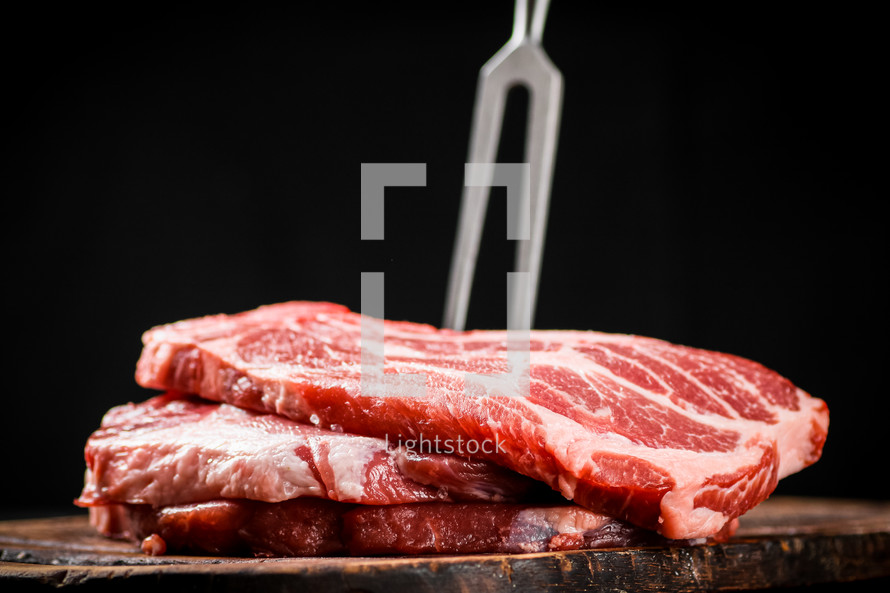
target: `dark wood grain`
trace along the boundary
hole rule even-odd
[[[641,548],[510,555],[434,556],[399,558],[250,559],[176,556],[150,557],[137,552],[132,544],[112,541],[96,535],[81,516],[0,523],[0,581],[32,587],[74,585],[80,590],[94,590],[124,586],[131,590],[167,585],[196,590],[280,591],[305,590],[416,592],[539,590],[604,591],[697,591],[721,589],[756,589],[890,577],[890,502],[853,501],[778,497],[768,501],[744,517],[738,533],[729,543],[677,548]]]

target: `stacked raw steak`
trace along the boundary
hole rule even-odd
[[[167,393],[143,403],[113,408],[86,445],[87,481],[79,503],[90,507],[93,524],[106,535],[142,540],[147,553],[177,550],[224,554],[295,555],[507,552],[558,550],[727,538],[741,515],[769,496],[779,479],[818,460],[827,433],[828,408],[775,373],[749,360],[634,336],[562,331],[531,331],[528,396],[511,398],[500,386],[508,370],[506,331],[455,332],[407,322],[384,322],[384,377],[413,375],[426,383],[423,396],[386,393],[391,381],[362,384],[361,316],[333,304],[295,302],[268,306],[233,316],[217,315],[154,328],[146,333],[136,381]]]

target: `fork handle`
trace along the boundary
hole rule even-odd
[[[514,25],[512,39],[517,42],[528,41],[535,44],[540,44],[542,39],[545,24],[550,0],[531,0],[533,4],[531,26],[528,26],[529,0],[516,0],[514,15]]]

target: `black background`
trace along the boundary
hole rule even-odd
[[[110,406],[151,396],[132,381],[142,331],[155,324],[290,299],[329,300],[359,308],[360,271],[385,271],[387,317],[440,324],[478,69],[510,36],[512,1],[375,4],[360,10],[338,4],[291,13],[267,9],[232,11],[130,5],[122,12],[32,9],[4,19],[4,146],[6,345],[2,429],[4,468],[0,504],[4,516],[70,511],[82,480],[84,441]],[[695,12],[595,9],[559,0],[551,7],[544,46],[565,77],[566,90],[536,326],[636,333],[746,356],[764,363],[830,404],[832,423],[823,461],[780,484],[779,493],[883,498],[872,477],[885,458],[887,329],[886,213],[877,206],[885,135],[878,81],[885,76],[876,14],[799,11],[747,4]],[[511,264],[503,195],[495,190],[468,325],[478,328],[504,326],[505,273]],[[428,187],[387,190],[385,242],[360,241],[359,192],[361,162],[426,162]],[[522,98],[509,108],[502,161],[521,161]]]

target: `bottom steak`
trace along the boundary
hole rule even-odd
[[[142,542],[143,551],[154,554],[168,552],[233,556],[317,556],[342,555],[347,551],[342,541],[343,514],[354,506],[322,499],[303,498],[279,503],[265,503],[247,500],[219,500],[154,508],[150,505],[112,504],[90,507],[90,523],[103,535]]]
[[[544,552],[615,547],[673,545],[690,545],[707,541],[704,537],[699,540],[669,540],[655,533],[615,518],[593,512],[574,504],[542,505],[483,503],[454,504],[433,502],[376,507],[360,506],[344,515],[344,542],[352,555],[500,553]],[[737,522],[710,540],[727,540],[736,526]]]
[[[359,506],[318,499],[305,498],[279,503],[268,503],[245,500],[220,500],[155,508],[150,505],[110,504],[90,507],[91,523],[106,536],[141,541],[145,553],[183,552],[220,555],[293,556],[501,553],[554,551],[647,545],[689,545],[706,540],[670,540],[620,520],[592,512],[576,505],[539,505],[496,503],[424,503],[381,506]],[[736,523],[710,539],[723,540],[729,537]]]

